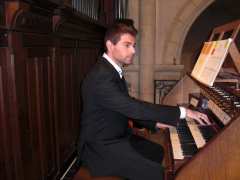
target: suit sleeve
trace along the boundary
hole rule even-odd
[[[148,120],[133,120],[133,123],[134,127],[139,128],[143,128],[143,127],[148,129],[154,132],[156,129],[156,121]]]
[[[167,124],[175,126],[179,120],[180,114],[179,107],[175,106],[158,105],[137,100],[125,94],[119,89],[117,80],[110,75],[106,74],[100,77],[96,82],[95,87],[95,91],[98,104],[104,108],[114,111],[118,112],[130,118],[134,119],[150,121],[158,121]]]

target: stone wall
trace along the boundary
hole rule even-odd
[[[129,83],[130,91],[132,96],[141,98],[143,100],[153,102],[154,100],[154,80],[179,80],[184,72],[184,66],[181,60],[181,54],[185,38],[191,26],[196,19],[214,0],[180,0],[176,1],[156,0],[129,0],[129,8],[128,17],[134,20],[136,27],[139,31],[137,42],[137,54],[133,65],[126,67],[126,76]]]

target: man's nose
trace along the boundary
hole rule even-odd
[[[136,52],[136,51],[135,47],[130,48],[132,49],[132,53],[135,54]]]

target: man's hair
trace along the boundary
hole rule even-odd
[[[116,23],[113,25],[106,31],[104,39],[105,51],[107,51],[106,44],[106,43],[108,40],[112,42],[113,44],[117,44],[123,34],[129,34],[135,37],[136,37],[137,33],[137,32],[136,28],[132,25],[126,24],[127,23],[123,23],[119,22],[121,23]]]

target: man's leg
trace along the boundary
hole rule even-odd
[[[158,150],[162,151],[162,150],[161,146],[156,146],[155,148],[156,143],[152,143],[148,141],[144,142],[144,140],[140,139],[140,140],[136,142],[141,142],[142,146],[143,145],[146,143],[149,148],[153,148],[152,150],[154,150],[153,154],[154,154],[158,157],[154,158],[155,155],[151,155],[151,150],[144,151],[139,152],[135,150],[129,142],[122,144],[117,147],[118,145],[116,144],[114,145],[114,156],[111,156],[111,159],[108,160],[111,161],[111,164],[114,160],[116,165],[114,168],[112,165],[113,170],[113,174],[111,175],[115,175],[123,177],[128,179],[129,180],[160,180],[164,179],[164,169],[161,164],[162,158],[161,152]],[[141,147],[138,148],[146,149],[148,147]],[[117,148],[119,150],[115,151]],[[138,147],[137,145],[134,147]],[[147,157],[145,156],[147,153]],[[137,144],[140,145],[140,143]],[[153,147],[150,146],[153,145]]]
[[[139,153],[146,158],[161,164],[164,156],[164,151],[163,147],[159,144],[157,144],[146,139],[142,137],[134,135],[132,135],[130,139],[130,143],[135,150]]]
[[[125,142],[111,144],[103,146],[107,149],[105,149],[105,153],[100,155],[94,151],[90,151],[89,149],[86,161],[89,168],[93,176],[117,176],[125,178],[129,180],[163,180],[164,170],[161,163],[157,162],[145,157],[140,153],[136,151],[128,141],[123,141]]]

